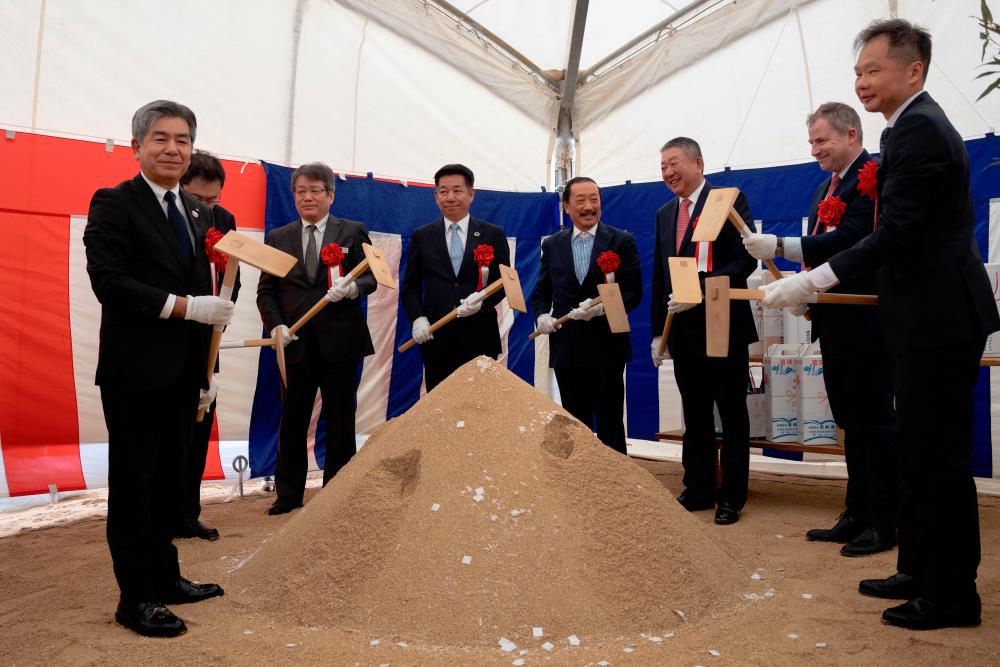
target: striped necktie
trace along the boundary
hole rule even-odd
[[[582,284],[589,270],[590,259],[593,243],[593,237],[590,233],[582,232],[573,239],[572,245],[572,249],[575,273],[579,283]]]
[[[690,223],[690,214],[689,207],[692,200],[685,198],[681,200],[678,212],[678,216],[676,229],[675,248],[675,252],[679,253],[684,238]]]

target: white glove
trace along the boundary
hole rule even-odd
[[[667,313],[676,313],[683,312],[692,308],[699,304],[693,303],[682,303],[675,301],[673,294],[669,294]]]
[[[765,296],[762,303],[766,308],[780,309],[808,302],[815,302],[815,296],[818,291],[810,279],[809,272],[801,272],[762,286]]]
[[[412,329],[412,337],[416,340],[419,345],[427,342],[433,338],[433,334],[430,330],[430,325],[429,320],[425,317],[420,317],[414,321]]]
[[[473,292],[465,298],[460,301],[460,305],[457,309],[457,318],[463,318],[478,313],[482,307],[482,299],[479,292]]]
[[[604,311],[603,302],[594,306],[590,306],[590,300],[588,299],[579,303],[577,308],[572,309],[569,314],[570,318],[577,321],[589,321],[595,317],[603,315]]]
[[[298,336],[292,334],[286,325],[283,324],[276,327],[271,330],[271,338],[277,338],[276,333],[279,329],[282,330],[283,338],[283,348],[288,346],[293,340],[298,340]]]
[[[216,378],[214,374],[210,381],[208,389],[200,389],[200,393],[198,407],[199,410],[207,410],[216,399],[219,386]]]
[[[748,253],[756,259],[761,260],[772,259],[775,255],[777,240],[777,236],[770,234],[759,234],[753,233],[748,236],[743,238],[743,244]]]
[[[786,307],[786,311],[792,315],[797,317],[801,317],[805,315],[808,311],[808,305],[804,303],[800,304],[796,304],[787,308]]]
[[[652,339],[651,348],[651,357],[655,366],[659,367],[665,359],[669,359],[669,350],[665,350],[665,354],[661,355],[659,353],[659,347],[663,336],[657,336]]]
[[[536,326],[537,331],[542,334],[552,334],[560,327],[556,325],[556,319],[547,313],[542,315],[537,319]]]
[[[340,277],[335,280],[332,286],[324,297],[333,304],[346,298],[351,299],[357,298],[359,291],[353,279],[345,286],[348,281],[348,277]]]
[[[200,296],[188,296],[184,320],[192,320],[203,324],[219,326],[225,326],[231,321],[234,311],[234,303],[230,300],[210,295]]]

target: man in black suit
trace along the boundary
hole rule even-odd
[[[855,89],[866,111],[882,113],[887,120],[877,177],[877,229],[857,244],[809,272],[797,274],[767,286],[766,306],[783,307],[808,300],[816,293],[876,268],[883,330],[894,361],[901,500],[897,573],[885,579],[863,580],[858,587],[864,595],[909,601],[883,611],[882,622],[915,630],[980,624],[981,606],[975,583],[980,556],[977,495],[971,472],[973,397],[986,336],[1000,327],[992,292],[973,234],[975,221],[971,201],[968,158],[963,142],[939,106],[923,89],[931,54],[930,33],[901,19],[872,22],[856,39]]]
[[[233,303],[210,295],[210,273],[203,242],[210,211],[180,191],[178,183],[189,163],[197,122],[190,108],[162,99],[141,107],[132,118],[132,147],[142,173],[114,188],[99,189],[93,196],[83,237],[93,291],[102,305],[99,351],[96,381],[100,388],[109,441],[109,487],[107,536],[121,598],[114,618],[141,635],[172,637],[186,632],[186,625],[164,605],[189,603],[224,594],[218,585],[193,583],[181,577],[173,535],[184,464],[184,446],[190,439],[194,413],[214,400],[217,385],[206,383],[205,369],[211,325],[224,325],[232,319]]]
[[[550,335],[549,366],[554,369],[563,407],[590,428],[596,427],[597,436],[605,445],[627,455],[623,413],[625,389],[623,376],[626,362],[631,361],[631,343],[629,333],[613,334],[605,317],[603,304],[589,305],[588,300],[598,296],[597,284],[605,282],[606,276],[596,261],[605,252],[616,254],[620,265],[614,270],[613,280],[619,285],[626,312],[637,307],[642,297],[641,272],[635,240],[632,234],[600,222],[601,214],[600,190],[593,179],[577,177],[566,181],[562,195],[563,205],[574,226],[547,237],[542,244],[541,266],[537,285],[532,297],[532,309],[537,313],[536,326],[539,331]],[[556,330],[555,320],[569,313],[572,319]]]
[[[869,306],[814,305],[809,308],[812,316],[812,338],[821,340],[824,380],[835,422],[845,431],[845,455],[848,473],[846,508],[832,529],[812,529],[805,535],[811,540],[846,543],[840,553],[846,556],[863,556],[887,550],[895,545],[895,516],[897,505],[897,467],[893,441],[895,421],[893,401],[893,362],[884,342],[877,308]],[[743,242],[752,256],[760,260],[780,256],[815,267],[874,231],[875,202],[858,191],[859,170],[873,158],[862,147],[863,138],[860,117],[849,105],[829,101],[808,117],[809,143],[821,169],[833,175],[817,188],[811,204],[807,236],[781,238],[768,234],[754,234]],[[832,292],[872,294],[877,291],[875,271],[868,271],[834,288]]]
[[[286,343],[287,388],[279,431],[279,446],[275,474],[277,498],[267,512],[274,516],[302,506],[307,470],[307,434],[317,390],[322,394],[322,408],[326,423],[326,456],[324,466],[324,486],[356,453],[355,426],[356,395],[361,360],[375,352],[359,298],[375,291],[376,279],[369,270],[348,285],[344,276],[364,259],[362,244],[371,242],[362,223],[330,215],[335,193],[334,173],[325,163],[310,163],[295,169],[291,181],[295,204],[301,218],[271,231],[266,243],[300,260],[283,279],[264,273],[259,278],[257,304],[265,327],[273,335],[282,327]],[[329,268],[321,264],[321,253],[330,244],[338,244],[344,256],[339,277],[331,280]],[[288,329],[323,297],[331,302],[292,338]]]
[[[704,305],[679,304],[673,300],[667,258],[698,256],[700,278],[727,275],[733,288],[746,288],[746,279],[757,268],[757,262],[745,251],[739,234],[732,225],[724,225],[716,241],[709,244],[692,243],[692,233],[712,185],[703,178],[704,163],[699,144],[690,138],[678,137],[666,143],[661,150],[661,174],[666,186],[677,196],[657,211],[652,288],[652,331],[661,332],[668,313],[675,313],[667,347],[673,359],[675,376],[681,398],[685,429],[682,454],[685,489],[677,499],[689,511],[711,509],[717,504],[715,523],[735,524],[746,501],[749,465],[749,419],[746,402],[749,377],[748,345],[758,339],[748,301],[732,301],[730,308],[729,356],[711,359],[706,353],[706,317]],[[716,495],[716,442],[713,405],[718,406],[723,428],[723,446],[721,454],[722,484]],[[745,221],[753,220],[747,199],[741,192],[734,205]],[[661,336],[652,340],[653,361],[658,366],[664,359],[657,354]]]
[[[219,531],[200,522],[201,511],[200,494],[210,438],[214,422],[217,402],[213,401],[201,422],[195,422],[187,455],[185,479],[182,484],[180,510],[175,536],[185,538],[195,537],[208,540],[219,539]],[[225,171],[217,157],[205,151],[195,150],[191,157],[190,164],[180,182],[181,190],[202,204],[211,211],[211,225],[222,234],[236,229],[235,217],[219,204],[225,180]],[[236,302],[240,285],[238,272],[231,299]],[[222,285],[222,272],[217,272],[216,285]]]
[[[499,278],[499,265],[510,263],[507,241],[501,227],[470,217],[469,209],[474,199],[474,175],[470,169],[461,164],[449,164],[439,169],[435,176],[435,200],[444,217],[415,230],[410,241],[401,291],[402,304],[413,326],[412,336],[420,345],[420,351],[424,364],[426,390],[430,391],[464,363],[481,355],[497,358],[502,350],[496,307],[504,297],[503,291],[481,300],[478,291]],[[474,257],[477,249],[483,246],[490,248],[493,256],[484,277]],[[459,317],[434,333],[429,332],[430,324],[456,308]]]

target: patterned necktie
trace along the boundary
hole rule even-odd
[[[840,173],[834,173],[831,179],[831,181],[828,189],[826,195],[827,198],[834,194],[841,181]]]
[[[449,246],[449,254],[452,264],[454,273],[456,277],[458,276],[464,252],[463,244],[460,235],[460,225],[457,223],[450,223],[451,234]]]
[[[879,146],[880,154],[880,160],[884,158],[884,155],[886,150],[886,146],[892,127],[885,127],[881,133],[880,138]]]
[[[590,233],[582,232],[573,239],[572,245],[572,249],[575,273],[579,283],[582,284],[588,272],[593,243],[593,237]]]
[[[304,258],[307,274],[310,282],[314,282],[316,276],[318,265],[318,260],[316,234],[317,229],[315,224],[310,224],[306,226],[309,234]]]
[[[690,199],[685,198],[681,200],[678,212],[678,216],[676,230],[676,244],[675,251],[679,254],[682,243],[687,231],[690,221],[690,213],[689,209],[690,203]]]
[[[190,270],[193,264],[193,250],[191,237],[188,231],[186,219],[177,206],[175,202],[176,197],[175,193],[171,191],[167,191],[164,196],[167,206],[167,218],[172,228],[177,240],[182,261],[186,270]]]

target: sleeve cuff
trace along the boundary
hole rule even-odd
[[[791,261],[802,262],[803,260],[801,237],[784,237],[784,250],[783,257]]]
[[[168,294],[167,298],[159,316],[162,319],[169,319],[173,310],[176,300],[176,295],[172,294]]]
[[[807,273],[814,287],[820,292],[825,292],[840,283],[838,279],[829,263],[825,263]]]

